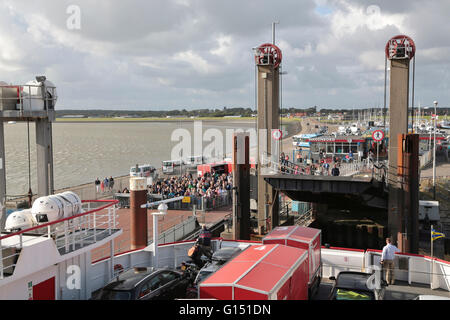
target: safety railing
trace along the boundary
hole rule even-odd
[[[21,112],[44,111],[53,110],[56,103],[57,97],[56,87],[42,84],[10,85],[0,84],[0,110],[16,110]]]
[[[340,171],[340,176],[351,176],[356,174],[360,172],[364,169],[365,165],[365,163],[360,161],[356,161],[348,163],[343,163],[341,164],[339,169]]]
[[[421,169],[423,168],[432,162],[433,158],[433,149],[430,149],[419,156],[420,168]]]
[[[310,225],[313,222],[314,218],[313,214],[313,210],[312,208],[307,211],[307,212],[302,214],[295,220],[295,224],[301,226],[306,227]]]
[[[270,157],[262,156],[263,160],[261,165],[262,169],[262,173],[266,175],[277,174],[305,175],[322,176],[329,176],[333,175],[332,172],[333,165],[330,163],[328,169],[322,165],[309,165],[302,163],[297,163],[297,164],[287,161],[274,162],[270,160]],[[339,172],[339,176],[351,176],[363,172],[370,172],[369,161],[352,161],[350,162],[343,162],[338,164]]]
[[[206,195],[202,196],[185,196],[183,200],[171,202],[167,204],[169,210],[193,210],[195,205],[195,209],[199,211],[209,211],[228,206],[232,204],[232,200],[231,191],[226,190],[222,193],[218,194],[213,194],[209,196]]]
[[[69,217],[55,221],[38,225],[24,230],[7,234],[4,233],[0,238],[0,279],[12,275],[17,264],[18,259],[21,252],[24,247],[31,246],[40,240],[51,239],[54,241],[58,252],[62,255],[75,251],[104,239],[114,233],[117,225],[115,204],[119,201],[116,200],[88,200],[82,202],[85,212]],[[96,204],[98,207],[91,209],[92,204]]]
[[[159,239],[158,243],[161,244],[178,241],[183,239],[194,231],[196,226],[196,219],[194,216],[186,217],[182,216],[171,219],[160,221],[160,230],[166,230],[159,234]],[[128,237],[124,239],[116,239],[114,246],[114,250],[115,254],[118,254],[129,251],[131,247],[131,239]],[[111,256],[111,249],[109,247],[103,247],[96,250],[92,254],[93,261],[94,261]],[[149,240],[148,245],[153,243],[152,236],[154,235],[150,229],[147,235]],[[124,233],[130,230],[128,229],[123,229]],[[176,223],[178,219],[179,223]]]

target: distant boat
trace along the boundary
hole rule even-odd
[[[439,128],[446,129],[450,129],[450,122],[445,121],[441,121],[437,126]]]
[[[16,124],[16,121],[8,121],[8,124]]]

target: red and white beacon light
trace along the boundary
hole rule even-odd
[[[389,40],[386,45],[385,50],[386,57],[391,60],[392,59],[407,59],[411,60],[415,55],[416,47],[414,41],[409,37],[405,35],[397,35]]]
[[[268,43],[265,43],[254,49],[255,55],[255,61],[256,65],[274,65],[274,69],[278,68],[281,63],[282,59],[282,53],[280,49],[276,45]]]

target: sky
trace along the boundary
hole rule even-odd
[[[164,110],[233,107],[255,107],[255,65],[252,48],[272,41],[272,22],[276,22],[276,44],[283,52],[282,107],[355,108],[384,107],[384,48],[390,37],[404,33],[413,39],[417,47],[415,69],[415,106],[431,106],[436,99],[440,106],[450,107],[450,18],[450,1],[330,0],[245,0],[129,0],[125,1],[111,0],[1,0],[0,5],[0,80],[10,83],[26,83],[38,75],[44,75],[58,87],[58,109]]]

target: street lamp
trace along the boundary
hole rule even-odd
[[[436,187],[435,183],[436,173],[436,129],[437,111],[436,109],[438,102],[436,101],[433,102],[434,106],[434,139],[433,162],[433,199],[436,200]]]
[[[429,137],[428,150],[431,150],[432,143],[431,134],[431,129],[430,127],[429,133]],[[423,108],[424,110],[424,118],[426,114],[425,111],[426,110],[427,110],[431,107],[425,107]],[[427,125],[426,129],[428,127],[428,123],[427,121]]]

